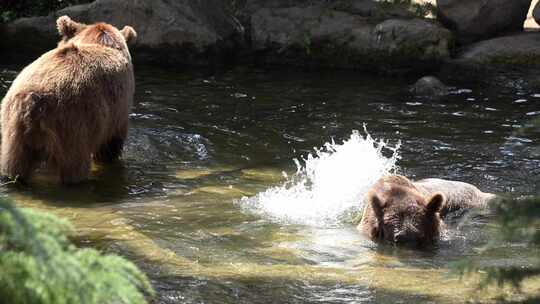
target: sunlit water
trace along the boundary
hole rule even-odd
[[[123,162],[114,165],[93,168],[91,181],[76,187],[64,188],[54,185],[47,176],[37,176],[28,187],[5,187],[3,193],[19,205],[45,209],[72,220],[78,230],[77,243],[124,255],[137,263],[150,276],[158,293],[157,303],[462,303],[474,298],[487,302],[499,295],[492,290],[477,292],[475,277],[462,281],[450,273],[452,263],[470,257],[492,264],[525,263],[535,253],[524,250],[522,244],[501,244],[494,250],[482,252],[493,224],[488,213],[473,213],[450,219],[448,232],[436,248],[422,251],[375,245],[358,234],[352,222],[362,205],[361,198],[367,188],[381,175],[395,170],[412,178],[435,177],[461,180],[475,184],[485,191],[528,194],[540,191],[540,132],[527,122],[540,116],[540,78],[535,71],[505,73],[474,81],[461,76],[445,78],[454,88],[451,95],[440,100],[428,100],[408,95],[407,88],[415,79],[382,78],[351,72],[307,72],[238,68],[228,71],[170,71],[137,66],[136,104],[130,117],[131,127]],[[21,66],[1,66],[1,96]]]

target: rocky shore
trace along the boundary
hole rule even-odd
[[[205,66],[247,63],[323,68],[340,68],[390,72],[401,72],[435,70],[446,64],[468,67],[473,66],[509,64],[531,65],[540,63],[540,32],[524,32],[523,25],[531,6],[531,0],[394,0],[390,1],[362,0],[229,0],[170,1],[110,0],[98,0],[91,3],[64,8],[47,16],[22,18],[6,24],[0,24],[0,61],[7,62],[20,58],[32,58],[55,46],[57,39],[55,20],[58,16],[67,15],[81,22],[105,21],[117,26],[131,25],[138,31],[138,40],[132,51],[136,62],[180,66]]]

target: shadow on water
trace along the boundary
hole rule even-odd
[[[401,304],[419,301],[426,302],[433,302],[440,298],[427,296],[412,296],[408,293],[381,289],[373,289],[363,285],[352,285],[331,280],[327,282],[321,281],[305,282],[286,278],[275,278],[269,279],[252,277],[242,280],[235,280],[225,279],[217,281],[211,280],[198,280],[190,277],[184,278],[164,278],[164,283],[158,283],[162,292],[162,303],[177,303],[186,298],[194,299],[197,303],[214,303],[217,299],[221,303],[276,303],[276,299],[283,303],[396,303],[396,299],[400,299]]]
[[[180,72],[137,66],[136,103],[130,117],[131,126],[122,163],[94,167],[90,182],[67,188],[57,186],[46,176],[38,176],[29,187],[7,187],[2,192],[21,206],[48,210],[71,220],[77,229],[76,242],[84,246],[93,246],[129,257],[149,274],[158,292],[156,303],[398,303],[424,302],[461,303],[477,299],[488,302],[501,294],[495,291],[477,292],[477,277],[461,280],[449,274],[452,263],[466,257],[478,257],[495,264],[511,260],[526,261],[530,254],[515,244],[501,244],[496,251],[482,252],[482,248],[489,239],[490,215],[473,213],[449,219],[448,232],[434,249],[424,250],[378,246],[360,236],[350,222],[341,219],[330,226],[276,220],[264,213],[258,213],[245,206],[245,197],[252,198],[272,187],[279,187],[296,172],[295,160],[334,138],[337,144],[350,137],[352,130],[362,130],[365,122],[372,137],[389,141],[391,146],[401,142],[398,172],[417,178],[433,176],[470,182],[487,191],[529,194],[539,190],[538,130],[533,127],[523,129],[527,122],[539,116],[540,86],[536,72],[508,73],[470,82],[460,77],[450,77],[445,81],[454,86],[450,95],[437,101],[409,96],[406,88],[415,80],[374,77],[353,72],[327,71],[316,74],[289,70],[273,71],[245,68],[208,73],[198,71]],[[0,78],[8,85],[21,67],[0,67]],[[538,291],[538,281],[528,286]],[[0,96],[8,89],[0,86]]]

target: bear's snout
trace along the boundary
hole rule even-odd
[[[420,240],[419,236],[415,233],[407,231],[400,231],[394,234],[394,243],[398,244],[411,243],[415,243],[419,241]]]

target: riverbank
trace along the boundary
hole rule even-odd
[[[414,72],[419,74],[442,70],[448,65],[466,68],[488,65],[536,65],[540,56],[540,33],[523,33],[523,23],[527,17],[531,0],[519,0],[520,4],[508,6],[509,0],[498,0],[506,3],[505,9],[492,11],[484,7],[476,15],[460,16],[442,4],[456,1],[439,1],[439,8],[423,1],[355,1],[349,0],[331,1],[280,0],[268,1],[253,0],[233,1],[206,0],[196,2],[184,0],[171,3],[164,1],[97,0],[91,3],[68,7],[45,16],[22,18],[0,25],[0,63],[27,62],[55,46],[58,39],[54,23],[58,16],[67,15],[78,21],[89,23],[105,21],[118,26],[131,25],[138,31],[138,40],[131,50],[136,64],[153,64],[170,67],[203,66],[228,66],[242,64],[254,64],[260,66],[295,66],[303,68],[334,68],[373,71],[394,74]],[[469,30],[477,18],[487,25],[484,30],[475,27],[473,34]],[[457,22],[463,25],[462,29],[451,25]],[[445,18],[433,18],[444,14]]]

